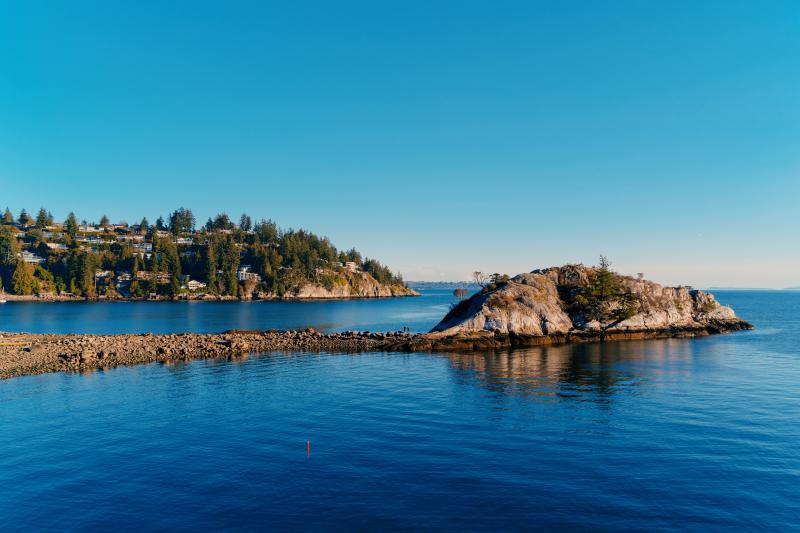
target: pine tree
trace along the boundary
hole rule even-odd
[[[35,227],[41,230],[45,229],[48,225],[48,214],[45,208],[42,207],[38,212],[35,222]]]
[[[15,294],[20,295],[30,295],[33,290],[33,276],[30,267],[22,261],[18,261],[17,265],[12,278],[12,287]]]
[[[605,321],[612,320],[623,320],[634,315],[637,301],[632,292],[619,281],[617,276],[610,268],[611,264],[605,256],[601,255],[598,265],[590,276],[588,284],[575,299],[578,304],[582,306],[587,317],[591,320]]]
[[[14,220],[13,215],[9,208],[7,207],[4,214],[3,219],[3,223],[8,224],[13,224]]]
[[[217,251],[216,240],[214,237],[210,237],[205,253],[205,263],[204,267],[207,286],[210,293],[215,294],[217,293]]]
[[[23,208],[20,213],[18,220],[19,224],[23,226],[27,226],[31,223],[31,218],[27,211]]]
[[[69,237],[74,240],[77,236],[78,230],[78,223],[75,214],[72,212],[70,212],[65,222],[65,230]]]

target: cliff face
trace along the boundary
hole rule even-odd
[[[307,283],[289,290],[283,295],[283,299],[336,299],[359,298],[377,298],[407,296],[419,296],[418,292],[399,284],[383,284],[379,282],[371,275],[365,272],[347,272],[327,286],[321,283]],[[269,293],[261,293],[257,295],[261,299],[278,299],[277,295]]]
[[[626,296],[626,300],[604,302],[600,309],[588,307],[585,296],[598,270],[581,265],[568,265],[533,271],[490,286],[453,308],[433,330],[444,335],[460,335],[479,332],[493,332],[497,334],[536,337],[559,335],[609,336],[639,332],[714,332],[751,328],[749,324],[738,318],[730,307],[720,305],[711,294],[685,287],[665,287],[647,280],[612,274],[615,287]]]

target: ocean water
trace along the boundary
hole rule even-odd
[[[719,292],[718,298],[757,326],[756,331],[696,339],[638,341],[459,354],[368,353],[359,355],[303,353],[253,355],[241,361],[197,361],[186,364],[129,367],[87,374],[55,374],[0,381],[0,531],[63,530],[422,530],[666,530],[784,530],[800,528],[800,292]],[[382,315],[373,302],[353,302],[370,310],[348,310],[350,316],[372,316],[373,323],[430,327],[439,316],[428,316],[431,306],[447,305],[447,293],[435,292],[421,298],[390,302]],[[114,331],[123,323],[125,312],[72,304],[84,321],[73,316],[60,330]],[[191,322],[197,330],[226,328],[263,304],[225,305],[227,319],[217,328],[210,319]],[[346,329],[367,329],[336,315],[337,305],[314,311],[313,323]],[[30,318],[17,318],[4,307],[2,329],[34,329]],[[131,328],[158,328],[137,323],[168,307],[148,307],[127,317]],[[49,323],[61,324],[59,303],[43,312]],[[294,325],[301,315],[290,306],[281,320]],[[98,324],[96,314],[115,317]],[[297,309],[316,309],[315,305],[298,304]]]
[[[218,332],[232,329],[301,329],[312,327],[321,331],[365,330],[378,331],[401,330],[404,326],[415,332],[427,331],[444,316],[455,299],[451,289],[432,289],[423,291],[421,297],[327,301],[200,302],[55,302],[51,303],[29,302],[11,302],[0,306],[0,331],[39,333],[88,333],[105,334],[128,333]]]

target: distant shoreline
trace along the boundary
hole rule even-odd
[[[403,298],[421,296],[417,293],[408,293],[389,296],[384,296],[308,297],[267,297],[244,299],[233,296],[207,295],[193,295],[189,297],[182,297],[172,298],[161,296],[154,298],[105,297],[91,298],[76,296],[50,295],[46,296],[5,294],[0,299],[5,299],[7,303],[119,303],[142,302],[162,303],[191,302],[225,302],[238,303],[280,302],[331,301],[370,300],[381,300],[397,298]]]

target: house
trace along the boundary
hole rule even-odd
[[[99,279],[104,278],[109,278],[112,274],[112,272],[107,270],[103,270],[99,271],[95,271],[95,278]]]
[[[181,237],[177,238],[176,243],[179,245],[192,245],[194,240],[190,237]]]
[[[250,271],[251,266],[247,265],[241,265],[237,272],[237,279],[240,281],[255,280],[256,282],[260,282],[261,278],[259,274]]]
[[[340,263],[342,267],[351,272],[356,272],[359,270],[358,266],[355,262],[349,261],[350,262],[346,262]]]
[[[185,287],[188,289],[193,291],[206,288],[207,286],[206,284],[196,280],[190,280],[185,283]]]
[[[28,251],[23,251],[18,254],[22,261],[26,263],[33,264],[40,264],[46,261],[45,259],[35,254]]]
[[[46,244],[50,249],[58,251],[65,251],[68,249],[66,244],[61,243],[57,243],[47,242]]]
[[[141,253],[151,253],[152,251],[152,243],[134,243],[132,246],[134,250],[135,251]]]
[[[126,235],[119,235],[118,240],[126,242],[132,242],[139,243],[144,242],[144,235],[132,234],[128,234]]]

